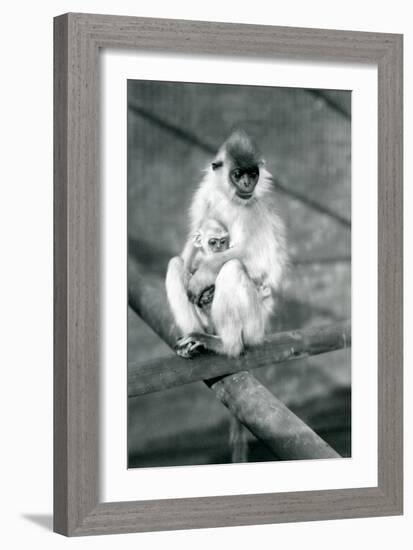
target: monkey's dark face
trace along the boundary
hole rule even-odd
[[[230,180],[235,189],[236,195],[243,200],[247,200],[251,198],[254,192],[255,186],[257,185],[259,177],[259,169],[258,165],[253,164],[253,165],[244,167],[238,166],[231,169],[229,173]]]
[[[216,236],[211,236],[208,240],[207,244],[208,248],[208,250],[212,253],[218,253],[228,249],[229,247],[229,237],[227,236],[222,237]]]
[[[226,188],[230,190],[230,196],[239,198],[246,202],[253,197],[255,188],[259,181],[260,171],[259,167],[263,165],[261,156],[255,144],[244,131],[239,130],[234,132],[223,145],[220,150],[216,159],[212,164],[212,170],[218,170],[223,169],[224,174],[220,181],[224,183]]]

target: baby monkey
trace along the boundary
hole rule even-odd
[[[187,262],[186,268],[188,275],[188,282],[192,275],[196,272],[208,256],[226,251],[230,248],[230,236],[227,229],[224,224],[214,218],[207,218],[193,235],[193,248]],[[214,296],[215,284],[204,289],[196,301],[194,296],[188,296],[191,301],[195,305],[198,318],[206,332],[214,334],[214,328],[211,317],[211,305]],[[263,300],[271,294],[269,287],[255,280],[257,293]]]
[[[216,219],[212,218],[207,218],[193,236],[193,249],[187,264],[187,270],[191,276],[195,273],[207,256],[228,250],[230,246],[230,237],[227,228],[220,222]],[[208,308],[212,302],[214,291],[214,284],[204,290],[195,305],[202,309]],[[194,297],[189,296],[192,302]],[[205,326],[203,318],[201,323]],[[207,325],[210,325],[209,320]]]
[[[198,231],[193,236],[194,247],[198,249],[193,256],[191,268],[190,270],[192,274],[198,269],[205,256],[221,252],[227,250],[229,247],[229,234],[225,226],[217,220],[213,218],[207,218]]]

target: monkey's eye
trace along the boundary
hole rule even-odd
[[[211,246],[216,246],[217,242],[217,240],[215,239],[210,239],[208,243]]]
[[[242,174],[241,170],[237,169],[236,169],[232,171],[231,174],[236,180],[238,180],[240,179]]]
[[[250,171],[249,169],[249,173],[248,171],[250,177],[255,179],[256,178],[258,177],[259,173],[257,169],[251,169]]]
[[[221,241],[220,241],[222,246],[225,246],[227,243],[227,239],[223,238],[225,239],[221,239]]]

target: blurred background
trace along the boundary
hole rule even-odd
[[[187,232],[187,211],[193,193],[206,167],[221,144],[235,128],[243,128],[256,140],[262,152],[278,193],[280,213],[286,223],[291,265],[283,297],[272,327],[274,332],[328,324],[351,317],[351,92],[344,91],[144,81],[128,80],[128,257],[129,277],[133,277],[132,260],[140,262],[156,277],[164,277],[168,260],[182,250]],[[202,382],[128,399],[128,467],[170,466],[230,462],[229,431],[230,413]],[[254,375],[343,456],[351,456],[351,350],[343,350],[254,370]],[[144,362],[174,354],[164,342],[129,308],[128,313],[128,363]],[[248,433],[248,461],[275,460],[265,446]]]

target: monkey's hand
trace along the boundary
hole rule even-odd
[[[214,291],[214,286],[216,275],[215,270],[208,268],[208,266],[202,266],[193,274],[188,283],[187,290],[187,294],[190,301],[202,308],[203,306],[212,302]]]
[[[177,342],[175,346],[175,350],[178,355],[186,359],[190,359],[199,354],[204,347],[203,343],[197,339],[195,334],[191,335],[191,334],[185,337],[178,338]]]
[[[270,296],[271,296],[271,291],[270,287],[264,284],[261,284],[261,285],[257,287],[257,289],[261,298],[265,299],[266,298]]]
[[[203,290],[199,297],[196,306],[197,304],[200,309],[205,308],[211,304],[213,300],[214,296],[215,289],[215,285],[212,285]]]

